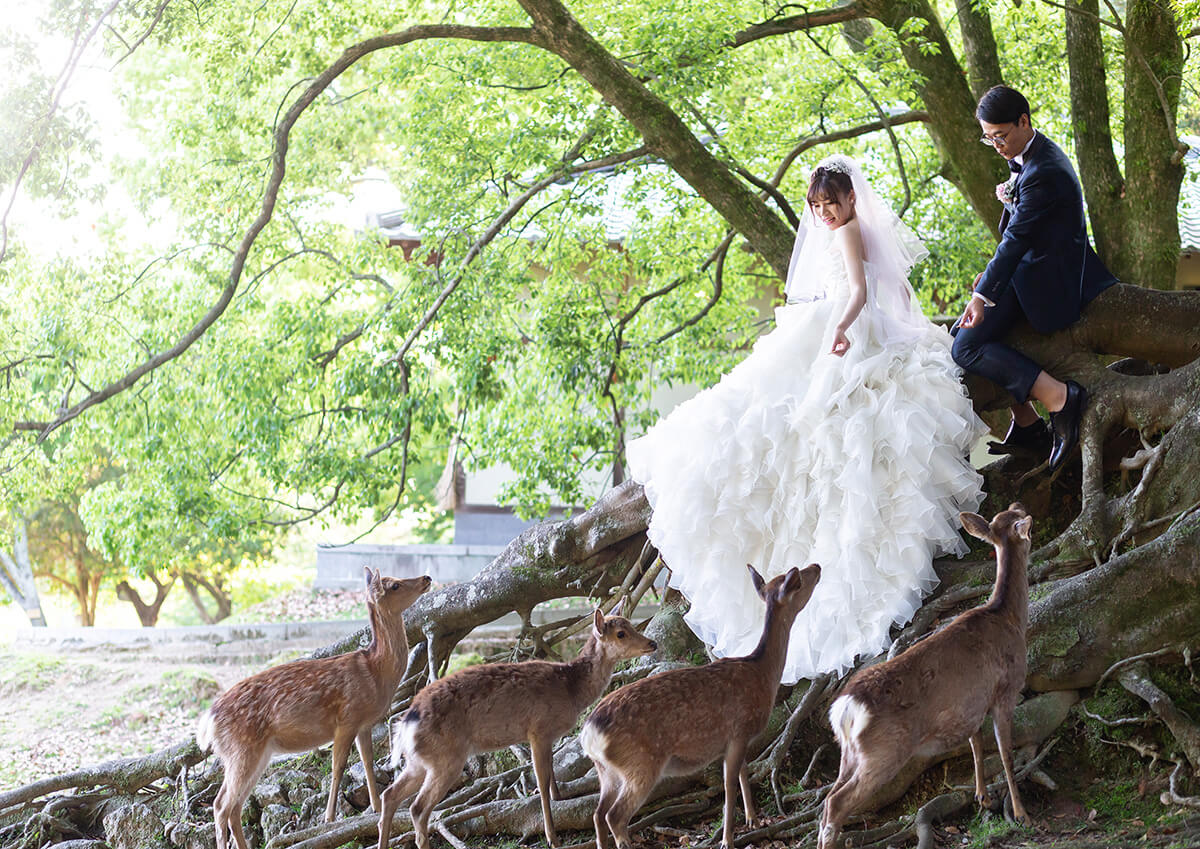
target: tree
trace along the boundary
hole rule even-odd
[[[13,524],[11,551],[0,549],[0,585],[8,595],[25,613],[33,627],[46,627],[46,622],[42,609],[34,575],[34,568],[29,554],[28,537],[28,521],[19,514],[14,517]]]

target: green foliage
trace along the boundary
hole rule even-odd
[[[322,92],[293,128],[277,207],[249,253],[238,290],[218,320],[180,356],[40,442],[26,429],[0,449],[0,507],[29,511],[68,503],[105,578],[200,567],[224,575],[264,562],[293,522],[403,521],[420,539],[443,540],[449,525],[433,494],[455,435],[468,474],[499,466],[513,472],[501,495],[527,516],[542,516],[555,504],[584,505],[609,484],[621,441],[655,420],[662,387],[709,385],[739,360],[764,329],[780,283],[736,240],[719,284],[710,258],[727,227],[695,190],[659,162],[643,156],[590,174],[564,174],[563,156],[574,147],[572,164],[633,150],[643,142],[624,117],[556,56],[528,44],[423,39],[365,55]],[[5,423],[42,421],[175,344],[217,302],[230,279],[231,257],[259,213],[277,125],[300,91],[353,43],[422,23],[525,27],[529,18],[511,1],[293,4],[290,0],[207,0],[194,6],[123,3],[99,35],[123,129],[120,144],[97,145],[96,117],[73,105],[47,112],[54,70],[39,65],[32,41],[5,43],[0,185],[11,187],[25,157],[36,151],[20,195],[54,199],[57,210],[82,209],[87,218],[58,220],[63,250],[36,250],[32,234],[16,226],[0,268],[0,314],[6,345],[0,403]],[[905,64],[902,48],[934,51],[927,21],[914,16],[896,32],[868,20],[729,46],[769,12],[751,0],[658,0],[642,4],[571,3],[571,13],[725,162],[768,177],[798,142],[879,119],[879,110],[920,109],[921,78]],[[875,184],[932,248],[913,283],[928,313],[955,313],[991,250],[990,230],[966,206],[932,138],[918,123],[844,140],[835,149],[859,157]],[[1061,11],[1047,5],[989,6],[1003,66],[1037,106],[1034,123],[1071,148],[1073,127],[1063,65]],[[422,237],[410,254],[346,223],[346,201],[371,177],[397,187],[406,227]],[[816,145],[784,174],[779,191],[799,207],[810,167],[833,148]],[[488,248],[464,268],[471,247],[535,182],[558,178],[511,217]],[[61,36],[98,11],[90,0],[56,0],[48,25]],[[1107,33],[1112,104],[1122,97],[1118,34]],[[1194,97],[1185,90],[1182,114],[1194,114]],[[411,335],[404,372],[395,358]],[[944,1],[936,11],[950,21],[956,8]]]
[[[445,675],[451,674],[461,669],[481,664],[485,661],[478,653],[473,652],[453,653],[448,662]]]

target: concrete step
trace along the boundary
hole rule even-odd
[[[184,662],[229,662],[272,658],[283,652],[306,653],[331,644],[367,627],[366,619],[327,621],[135,628],[89,628],[85,627],[23,628],[17,631],[13,644],[15,649],[168,658]],[[477,628],[463,641],[465,645],[498,646],[517,637],[522,624],[518,614],[509,614]],[[592,608],[571,607],[535,610],[530,618],[534,625],[591,613]],[[634,622],[649,619],[659,608],[653,604],[643,604],[635,611]]]

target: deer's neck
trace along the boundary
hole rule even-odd
[[[996,549],[997,565],[997,574],[993,592],[989,600],[989,606],[1009,616],[1024,632],[1028,625],[1028,579],[1027,574],[1028,552],[1026,548],[1009,545],[997,545]]]
[[[403,676],[408,656],[408,645],[406,632],[402,617],[397,616],[393,622],[381,615],[374,605],[369,605],[368,610],[372,635],[372,639],[367,649],[368,663],[374,667],[381,675],[398,680]]]
[[[577,688],[573,695],[577,701],[584,705],[589,704],[597,699],[606,687],[610,679],[617,660],[602,651],[594,636],[589,636],[580,654],[566,665],[570,671],[574,673],[571,677]]]
[[[764,677],[778,685],[786,658],[791,627],[795,618],[795,614],[790,616],[780,613],[774,605],[768,605],[763,632],[757,648],[746,658],[761,668]]]

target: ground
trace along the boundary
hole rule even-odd
[[[220,664],[192,662],[130,654],[36,653],[0,645],[0,702],[6,706],[0,726],[0,788],[9,788],[112,758],[142,755],[180,741],[194,730],[197,717],[221,689],[268,664],[293,657],[295,653]],[[938,847],[1113,849],[1117,847],[1158,847],[1176,849],[1200,848],[1200,811],[1164,807],[1158,800],[1163,773],[1147,773],[1135,756],[1113,752],[1114,761],[1101,763],[1083,733],[1077,733],[1043,764],[1060,788],[1055,792],[1027,783],[1022,790],[1037,827],[1027,831],[997,818],[968,814],[937,827]],[[308,601],[302,593],[263,606],[264,619],[304,618],[306,611],[320,611],[320,618],[332,618],[345,604],[348,611],[362,602],[351,595],[343,602],[324,597]],[[646,849],[685,849],[707,840],[719,826],[715,822],[677,823],[642,835]],[[778,841],[759,844],[759,849],[791,849],[791,845]],[[516,847],[516,840],[495,840],[493,846]],[[1125,778],[1103,778],[1105,771]],[[882,821],[877,814],[866,825]],[[770,805],[767,792],[760,802]]]

